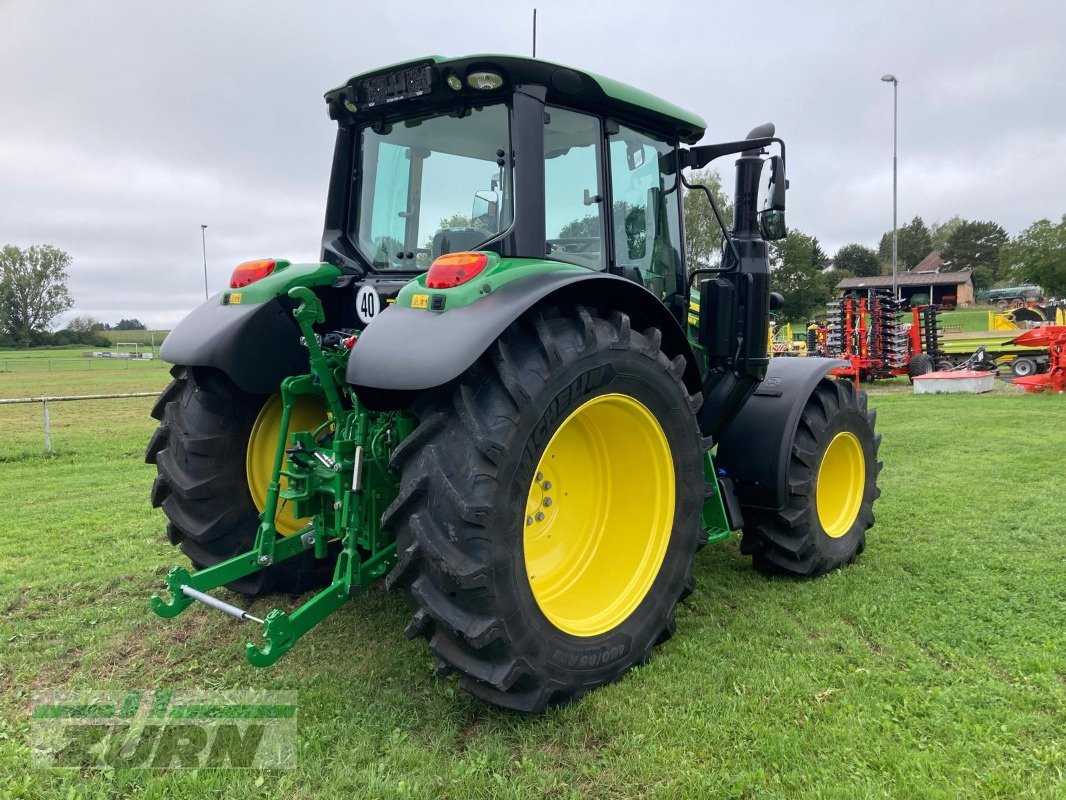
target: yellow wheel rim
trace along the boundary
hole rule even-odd
[[[591,637],[617,627],[633,612],[647,594],[661,568],[672,531],[675,499],[675,475],[670,447],[660,424],[642,403],[624,394],[604,394],[583,404],[565,419],[548,443],[535,472],[522,521],[525,563],[531,591],[541,611],[559,629],[574,636]]]
[[[837,434],[830,442],[825,452],[818,472],[816,492],[817,511],[822,528],[829,537],[838,538],[847,533],[854,524],[862,503],[865,487],[865,462],[861,443],[853,433],[845,431]]]
[[[258,510],[262,512],[265,506],[268,485],[270,481],[282,414],[281,395],[275,394],[268,399],[259,413],[250,433],[246,454],[246,471],[249,491]],[[290,431],[313,431],[328,418],[325,407],[316,399],[301,395],[296,401],[290,420]],[[275,522],[276,528],[279,534],[286,536],[293,534],[305,527],[309,519],[295,519],[291,507],[280,500]],[[287,485],[287,479],[283,476],[280,483],[283,490]]]

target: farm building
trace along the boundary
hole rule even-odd
[[[934,250],[912,269],[898,275],[897,283],[900,296],[909,302],[916,295],[928,298],[925,302],[949,306],[968,306],[974,304],[974,289],[970,270],[946,271],[947,264],[941,257],[940,252]],[[864,292],[869,289],[892,289],[892,277],[888,276],[854,277],[845,278],[836,285],[842,295],[854,291]]]

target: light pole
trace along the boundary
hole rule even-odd
[[[893,229],[892,252],[892,289],[893,299],[898,299],[898,239],[897,216],[897,130],[898,108],[897,100],[898,88],[898,79],[892,74],[884,74],[880,80],[893,84]]]
[[[201,224],[203,255],[204,277],[205,300],[208,300],[208,282],[206,256],[206,235],[205,233],[207,226],[206,224]]]

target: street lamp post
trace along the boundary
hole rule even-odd
[[[204,300],[207,300],[207,225],[200,225],[200,244],[204,244]]]
[[[884,74],[880,80],[893,84],[893,228],[892,251],[892,289],[893,299],[899,299],[898,286],[898,238],[897,215],[897,130],[898,108],[897,100],[898,88],[898,79],[892,74]]]

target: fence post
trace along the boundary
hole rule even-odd
[[[47,399],[42,400],[43,406],[44,436],[45,450],[46,454],[52,454],[52,444],[50,426],[50,417],[49,404]]]

